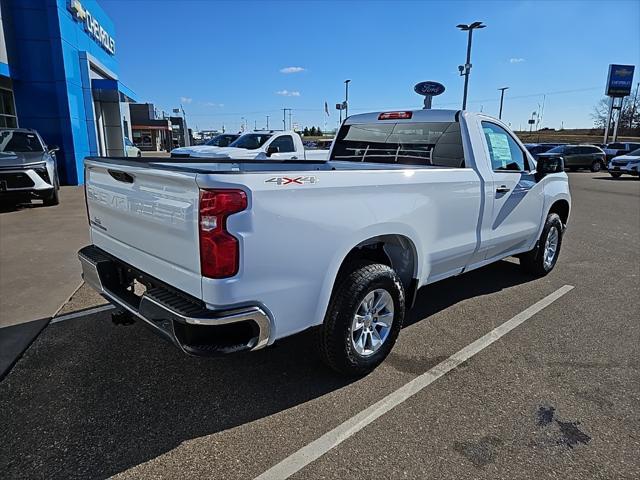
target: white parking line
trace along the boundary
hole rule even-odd
[[[554,292],[526,309],[477,340],[462,349],[428,371],[422,374],[366,409],[297,451],[257,477],[256,480],[266,480],[285,479],[297,472],[361,430],[381,416],[417,393],[514,329],[574,288],[570,285],[565,285]]]
[[[109,304],[97,307],[79,311],[57,317],[52,318],[49,324],[52,324],[72,319],[97,313],[109,310],[115,308],[114,306]]]

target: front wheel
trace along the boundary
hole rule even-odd
[[[622,174],[619,172],[609,172],[611,176],[611,177],[616,178],[620,178]]]
[[[600,172],[603,167],[603,165],[601,161],[599,160],[597,160],[592,163],[590,168],[591,170],[591,172]]]
[[[558,258],[561,246],[564,229],[560,217],[554,213],[550,213],[547,217],[541,236],[534,249],[520,256],[520,264],[524,270],[537,276],[543,276],[549,273],[554,267]]]
[[[43,206],[54,206],[59,204],[59,182],[57,176],[57,171],[54,171],[54,177],[53,188],[48,192],[47,192],[43,198]]]
[[[394,270],[386,265],[364,262],[355,265],[337,281],[324,322],[320,330],[319,348],[323,361],[331,368],[345,375],[363,375],[375,369],[387,356],[395,343],[403,323],[405,311],[405,296],[402,284]]]

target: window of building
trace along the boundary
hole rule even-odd
[[[13,94],[11,90],[0,88],[0,128],[17,128],[17,119]]]
[[[490,156],[493,170],[498,172],[503,171],[528,171],[529,169],[525,154],[518,144],[506,130],[496,124],[488,122],[482,122],[482,126]]]

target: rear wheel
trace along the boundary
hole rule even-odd
[[[600,172],[603,167],[602,161],[600,160],[595,160],[591,165],[591,167],[590,168],[592,172]]]
[[[620,178],[622,174],[623,173],[617,172],[609,172],[612,177],[615,178]]]
[[[363,262],[354,265],[336,284],[325,319],[320,332],[319,349],[323,360],[329,367],[345,375],[363,375],[375,369],[387,356],[395,343],[404,319],[405,307],[405,297],[402,285],[394,270],[385,265]]]
[[[563,226],[560,217],[555,213],[550,213],[547,217],[541,236],[534,249],[520,256],[520,264],[524,270],[537,276],[543,276],[549,273],[554,267],[557,261],[561,247],[563,232]]]

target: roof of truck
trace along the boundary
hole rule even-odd
[[[345,120],[345,124],[375,123],[394,122],[451,122],[456,121],[459,110],[422,109],[417,110],[399,110],[381,111],[361,114],[351,115]],[[389,113],[392,112],[411,112],[411,119],[399,119],[379,120],[379,116],[384,113]]]

